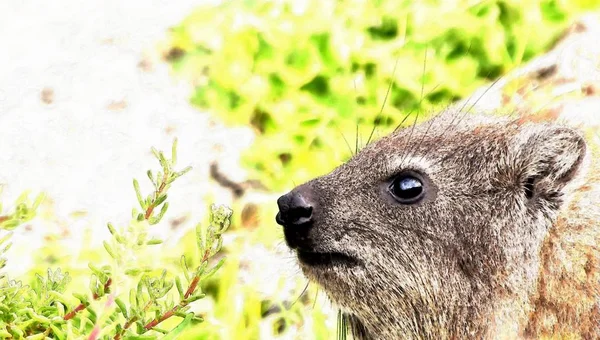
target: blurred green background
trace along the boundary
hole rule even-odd
[[[273,192],[282,192],[314,177],[328,172],[348,158],[367,141],[374,126],[379,136],[388,133],[408,115],[404,124],[412,123],[417,114],[423,119],[440,108],[466,96],[517,66],[548,50],[567,26],[583,12],[600,8],[596,1],[470,1],[310,0],[254,1],[227,1],[219,7],[200,7],[171,32],[170,50],[167,56],[178,76],[186,78],[197,86],[191,102],[229,124],[251,126],[257,134],[256,141],[244,155],[243,162],[253,179],[257,179]],[[271,335],[298,338],[332,339],[335,335],[334,323],[319,312],[320,304],[313,308],[311,298],[287,311],[287,328],[278,320]],[[244,323],[231,323],[240,317],[225,313],[220,316],[225,323],[219,326],[201,326],[203,335],[210,333],[212,327],[236,328],[233,338],[258,338],[261,320],[259,302],[248,292],[244,297]],[[258,228],[264,235],[256,240],[268,245],[273,241],[272,222],[273,210],[267,208]],[[241,294],[221,279],[218,289],[223,294]],[[230,300],[216,300],[216,305],[228,310]],[[221,275],[234,275],[231,267]]]
[[[600,3],[593,0],[559,1],[456,1],[277,0],[237,0],[198,8],[170,32],[166,57],[178,77],[186,79],[196,86],[191,103],[227,124],[251,126],[258,135],[242,159],[251,179],[260,181],[274,197],[298,184],[330,171],[367,142],[373,128],[377,128],[374,138],[388,133],[408,115],[403,124],[411,124],[417,114],[423,119],[452,102],[460,99],[519,65],[548,50],[568,25],[585,11],[600,9]],[[235,213],[229,241],[224,245],[225,265],[204,287],[207,297],[199,302],[197,309],[207,320],[192,329],[182,338],[219,339],[331,339],[336,337],[336,311],[313,284],[303,293],[307,281],[296,277],[291,290],[283,284],[291,279],[285,274],[271,279],[276,289],[266,289],[261,282],[240,275],[254,271],[252,264],[270,256],[268,250],[281,245],[283,236],[274,223],[275,203],[271,201],[256,208],[252,229],[246,226],[243,203],[233,205]],[[53,257],[56,247],[49,238],[47,246],[36,255],[39,266],[58,265],[71,272],[75,283],[85,284],[89,271],[73,268],[71,260]],[[193,259],[195,237],[184,237],[174,253],[186,252]],[[97,250],[87,249],[76,260],[93,261],[97,256]],[[257,249],[265,250],[265,255],[255,253]]]
[[[253,179],[257,179],[273,192],[283,192],[298,184],[328,172],[347,159],[368,140],[374,126],[378,136],[388,133],[408,115],[403,124],[411,124],[418,113],[421,120],[454,101],[463,98],[519,65],[548,50],[567,26],[583,12],[600,8],[600,4],[594,0],[570,1],[471,1],[311,0],[253,1],[227,1],[221,6],[199,8],[172,30],[168,58],[177,74],[197,86],[191,102],[229,124],[251,126],[257,134],[256,141],[244,155],[243,162]],[[319,312],[320,304],[313,308],[311,298],[304,303],[296,303],[288,313],[286,328],[276,319],[270,335],[297,338],[330,339],[336,337],[330,310],[328,320]],[[231,338],[258,338],[261,320],[259,304],[249,292],[244,297],[244,323],[231,323],[241,317],[223,314],[224,325],[204,327],[201,333],[207,335],[212,327],[236,328]],[[265,235],[256,240],[271,245],[273,232],[273,209],[264,209],[259,228]],[[224,279],[218,289],[225,294],[240,294],[239,290],[232,291]],[[216,305],[228,310],[231,300],[217,300]],[[227,269],[222,275],[234,274]]]
[[[357,126],[359,130],[359,147],[366,141],[374,124],[381,133],[387,133],[408,114],[425,116],[441,106],[463,97],[518,65],[547,50],[564,28],[582,11],[600,7],[596,1],[466,1],[462,0],[432,1],[360,1],[307,0],[303,1],[229,1],[221,6],[199,8],[173,30],[169,57],[176,71],[197,85],[192,103],[214,114],[227,123],[252,125],[259,137],[243,159],[253,178],[259,179],[270,189],[283,190],[327,172],[351,155],[344,139],[355,149]],[[392,90],[383,106],[390,85]]]

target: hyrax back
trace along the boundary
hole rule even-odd
[[[470,115],[451,109],[430,121],[398,131],[366,147],[348,162],[327,175],[301,185],[279,199],[278,223],[283,224],[286,241],[297,253],[302,270],[308,278],[322,286],[329,296],[346,314],[357,337],[367,339],[459,339],[469,337],[496,339],[555,337],[600,338],[600,254],[599,250],[600,192],[595,172],[598,168],[596,148],[590,146],[582,132],[555,122],[542,122],[480,114]]]

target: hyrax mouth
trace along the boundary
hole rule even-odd
[[[342,253],[336,252],[318,252],[303,250],[298,249],[297,253],[298,259],[302,264],[313,267],[324,268],[336,266],[353,267],[360,265],[361,263],[358,259]]]
[[[316,239],[314,229],[318,230],[319,214],[319,206],[314,190],[310,184],[305,184],[278,198],[277,203],[280,209],[275,218],[276,222],[283,226],[284,236],[287,244],[291,249],[295,249],[300,263],[304,267],[320,269],[328,269],[334,267],[338,268],[343,267],[347,268],[354,267],[362,263],[356,258],[347,254],[335,251],[328,251],[323,249],[324,245]]]

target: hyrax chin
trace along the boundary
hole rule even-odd
[[[563,337],[592,339],[600,337],[600,270],[599,191],[593,168],[597,169],[594,152],[577,130],[555,123],[546,123],[448,111],[425,123],[398,131],[366,147],[349,161],[328,174],[300,186],[278,199],[279,210],[276,221],[283,226],[286,243],[295,251],[304,274],[324,289],[328,295],[344,312],[356,337],[364,339],[460,339],[469,337],[492,339]]]

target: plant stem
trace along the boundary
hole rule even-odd
[[[153,202],[148,207],[145,213],[144,217],[147,221],[148,220],[152,214],[152,213],[156,206],[154,204],[158,198],[162,193],[162,192],[166,186],[166,185],[168,178],[168,173],[165,171],[162,182],[158,189],[155,192],[155,197]]]
[[[128,328],[135,322],[137,321],[137,317],[133,317],[125,323],[121,332],[116,334],[114,338],[114,340],[120,340],[121,338],[121,336],[125,331]]]
[[[186,291],[184,295],[184,300],[181,301],[179,305],[174,306],[171,310],[168,311],[158,318],[155,319],[146,324],[144,327],[147,331],[151,329],[172,316],[180,309],[190,304],[186,300],[191,296],[196,289],[198,284],[200,280],[200,276],[196,275],[192,280]],[[207,250],[204,255],[201,263],[206,261],[209,256],[209,251]]]
[[[72,311],[66,314],[63,318],[64,321],[69,320],[73,318],[78,312],[85,309],[86,307],[87,306],[83,303],[80,303],[79,305],[75,307]]]
[[[186,304],[187,306],[187,303],[183,304],[182,304],[175,306],[170,310],[165,313],[160,317],[151,321],[144,326],[145,330],[149,330],[161,323],[163,321],[169,318],[175,314],[180,308],[185,307]]]
[[[73,318],[79,312],[85,309],[88,306],[84,303],[82,302],[77,306],[70,312],[66,314],[63,318],[64,321],[69,320]],[[112,280],[110,277],[104,285],[103,288],[104,293],[105,293],[109,290],[111,283],[112,285]],[[99,300],[100,296],[96,295],[98,294],[96,293],[93,294],[93,299],[95,300]]]
[[[185,299],[186,299],[194,292],[197,287],[197,285],[199,282],[200,278],[199,276],[195,276],[189,286],[185,293],[184,298]]]
[[[184,300],[180,301],[180,303],[169,310],[159,317],[154,319],[149,322],[144,326],[145,330],[150,330],[162,322],[176,314],[180,309],[185,307],[190,303],[185,300],[193,294],[200,280],[200,276],[195,276],[188,287],[184,296]],[[122,335],[126,329],[130,327],[138,318],[134,317],[127,321],[123,327],[122,332],[116,335],[113,339],[116,340],[120,340]],[[143,310],[145,310],[151,305],[152,301],[150,301]]]

